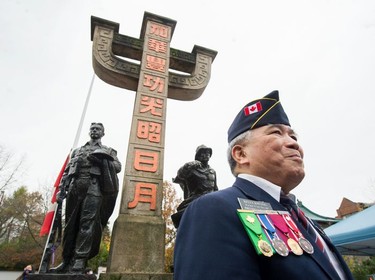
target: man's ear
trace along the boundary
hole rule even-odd
[[[248,162],[248,157],[247,159],[246,154],[244,150],[244,147],[240,145],[235,145],[232,149],[232,156],[235,161],[239,164],[244,164]]]

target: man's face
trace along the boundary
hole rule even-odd
[[[303,158],[303,151],[301,147],[297,142],[297,137],[295,133],[289,126],[283,125],[268,125],[252,130],[248,141],[242,145],[243,157],[243,164],[240,165],[240,172],[247,173],[261,177],[281,187],[285,193],[288,193],[302,181],[305,176]]]
[[[89,132],[90,138],[96,140],[96,139],[100,139],[104,136],[103,127],[99,125],[95,124],[90,126],[90,130]]]

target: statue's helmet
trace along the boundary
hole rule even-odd
[[[207,151],[210,153],[210,158],[212,155],[212,149],[204,145],[201,145],[197,147],[195,156],[195,160],[197,160],[202,152]]]
[[[100,159],[105,159],[112,160],[113,162],[114,158],[106,149],[100,148],[95,150],[90,154],[93,155]]]

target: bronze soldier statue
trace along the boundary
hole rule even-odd
[[[58,200],[62,200],[66,198],[65,219],[65,224],[63,236],[62,251],[63,262],[55,268],[51,268],[49,272],[58,273],[84,273],[88,260],[97,255],[99,250],[103,228],[107,225],[108,220],[113,212],[118,192],[119,183],[117,175],[121,170],[121,164],[117,157],[117,152],[112,148],[102,145],[101,139],[104,135],[104,126],[100,123],[92,123],[89,130],[90,139],[86,144],[72,152],[71,158],[64,172],[59,189]]]
[[[198,197],[207,193],[218,190],[216,179],[216,173],[214,169],[212,169],[208,163],[212,155],[212,149],[203,145],[201,145],[196,148],[195,160],[190,162],[185,163],[182,167],[178,170],[176,178],[172,178],[174,183],[178,183],[181,187],[183,191],[184,195],[184,200],[177,208],[178,212],[172,215],[172,220],[176,228],[178,227],[179,221],[185,208],[187,207],[189,203]]]

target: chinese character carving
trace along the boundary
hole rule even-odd
[[[155,210],[156,208],[156,191],[157,187],[155,184],[142,182],[138,182],[135,187],[135,191],[134,200],[128,203],[128,208],[133,209],[131,208],[135,208],[138,204],[140,202],[146,203],[150,203],[150,210]]]
[[[166,61],[165,59],[149,55],[147,55],[146,58],[146,68],[152,70],[160,72],[165,72],[166,68]]]
[[[167,38],[168,36],[168,28],[164,26],[159,25],[154,23],[151,23],[150,26],[150,34],[152,34],[163,38]]]
[[[150,91],[155,91],[157,88],[157,92],[159,93],[162,93],[164,89],[165,82],[163,78],[153,76],[151,75],[145,74],[144,77],[143,86],[148,87]]]
[[[146,107],[140,109],[140,113],[143,113],[150,112],[152,115],[161,117],[162,116],[162,112],[156,110],[158,109],[162,109],[163,107],[163,101],[164,100],[160,99],[146,96],[142,96],[140,104]]]
[[[161,124],[159,123],[144,121],[138,121],[137,133],[137,137],[141,139],[148,139],[148,141],[155,143],[160,143]]]
[[[154,172],[158,171],[159,155],[157,152],[153,152],[141,150],[135,150],[134,168],[139,171]]]

